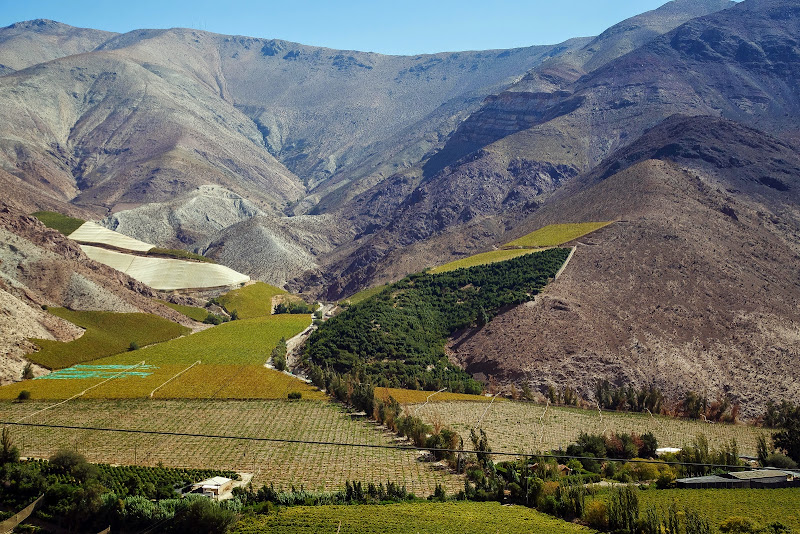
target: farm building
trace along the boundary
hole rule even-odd
[[[193,484],[192,489],[192,493],[201,493],[206,496],[213,499],[218,499],[223,495],[231,491],[233,487],[234,481],[226,477],[216,476]]]
[[[800,487],[800,477],[795,473],[773,469],[761,469],[748,471],[732,472],[722,475],[714,475],[679,479],[675,482],[678,488],[694,489],[727,488],[773,488]]]

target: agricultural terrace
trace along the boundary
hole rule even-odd
[[[790,528],[792,533],[800,531],[800,488],[787,488],[783,489],[706,489],[645,491],[639,493],[640,510],[644,511],[651,506],[666,511],[673,502],[677,502],[679,507],[697,511],[709,521],[712,527],[718,527],[725,519],[736,516],[749,518],[755,525],[754,533],[773,522],[778,521]]]
[[[288,295],[287,292],[274,286],[261,282],[258,282],[230,291],[216,300],[230,313],[236,310],[240,319],[247,319],[266,316],[271,314],[273,309],[273,298],[280,295]]]
[[[480,265],[484,265],[508,260],[522,255],[531,253],[535,251],[531,249],[502,249],[485,252],[453,261],[443,265],[430,269],[430,273],[435,274],[453,271],[460,268],[467,268]]]
[[[161,300],[155,299],[160,303],[196,321],[201,322],[208,316],[208,311],[203,308],[192,306],[176,304]]]
[[[563,244],[586,235],[612,223],[612,220],[607,222],[595,222],[579,223],[557,224],[549,225],[541,228],[520,238],[505,244],[502,248],[506,249],[513,248],[534,248],[559,246]]]
[[[302,507],[292,507],[284,509],[278,514],[261,515],[246,517],[234,526],[231,534],[252,534],[274,532],[293,534],[339,533],[344,534],[371,534],[421,532],[432,534],[478,534],[500,532],[507,534],[528,534],[533,532],[562,533],[590,533],[595,531],[581,526],[563,521],[522,506],[504,506],[496,502],[454,502],[438,503],[426,502],[379,505],[365,505]]]
[[[440,403],[430,403],[424,407],[407,406],[407,410],[430,422],[438,421],[445,422],[461,434],[465,441],[469,443],[469,433],[483,415],[481,427],[486,431],[492,450],[507,452],[545,452],[553,449],[564,448],[575,441],[580,432],[595,434],[611,431],[619,433],[654,433],[660,447],[682,447],[690,444],[697,435],[705,434],[711,448],[721,448],[735,439],[742,454],[755,455],[758,435],[769,435],[769,430],[747,425],[710,424],[697,420],[679,419],[638,413],[602,412],[602,418],[598,411],[573,408],[545,406],[526,402],[494,402],[487,412],[485,405],[469,402]]]
[[[49,228],[54,229],[66,236],[72,233],[85,223],[85,221],[81,219],[69,217],[56,212],[44,211],[40,211],[32,214],[35,217],[46,226]]]
[[[68,398],[90,388],[85,394],[85,398],[133,398],[150,396],[172,398],[285,398],[290,391],[302,392],[304,398],[325,399],[324,395],[311,386],[287,374],[264,368],[264,364],[281,338],[291,338],[311,324],[309,316],[279,315],[255,319],[232,321],[194,334],[144,348],[93,361],[78,369],[69,369],[40,378],[20,382],[0,388],[0,399],[15,399],[21,390],[29,391],[32,399],[61,399]]]
[[[49,340],[32,340],[41,348],[38,352],[28,355],[29,359],[35,363],[51,369],[58,369],[118,353],[127,350],[133,341],[141,347],[162,342],[187,334],[190,329],[154,315],[141,313],[122,313],[91,311],[74,311],[63,308],[49,308],[49,312],[87,330],[81,337],[70,342],[60,342]]]
[[[303,487],[308,490],[341,490],[347,480],[387,484],[387,480],[398,483],[419,496],[432,494],[438,482],[450,493],[463,489],[463,479],[438,468],[436,464],[419,461],[419,453],[386,448],[369,448],[243,440],[239,439],[159,435],[20,426],[11,425],[12,438],[23,456],[47,458],[61,447],[75,448],[91,462],[155,466],[161,461],[166,467],[205,468],[255,473],[254,486],[273,483],[278,488]],[[134,400],[75,400],[28,417],[24,422],[31,423],[219,435],[242,437],[380,445],[395,445],[395,436],[363,418],[351,416],[336,404],[304,401],[217,401],[138,399]],[[17,421],[49,405],[41,402],[13,403],[4,401],[0,405],[0,422]]]

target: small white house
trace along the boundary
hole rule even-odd
[[[233,487],[234,481],[229,478],[218,476],[192,484],[192,493],[200,493],[212,499],[218,499],[224,494],[231,491]]]

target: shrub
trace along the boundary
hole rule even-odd
[[[27,390],[23,390],[19,392],[17,399],[20,402],[28,400],[32,397],[30,391]]]
[[[129,346],[128,351],[134,351],[139,350],[140,347],[136,341],[131,341]]]
[[[32,364],[31,362],[27,362],[23,368],[22,377],[23,380],[26,380],[34,378],[33,367],[32,369]]]
[[[639,514],[638,491],[635,487],[627,486],[613,489],[608,509],[608,513],[609,527],[613,530],[618,530],[634,532],[637,524]]]
[[[739,516],[731,516],[721,522],[719,526],[719,530],[724,533],[741,534],[754,533],[758,531],[751,520],[745,517]]]
[[[288,393],[288,399],[291,400],[299,400],[302,398],[302,394],[299,392],[292,392]]]

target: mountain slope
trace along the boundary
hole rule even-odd
[[[423,175],[405,173],[404,200],[394,202],[399,208],[382,210],[391,217],[369,215],[388,197],[376,190],[350,203],[348,217],[367,221],[359,230],[372,233],[347,253],[352,257],[333,258],[328,277],[346,275],[345,286],[350,290],[380,279],[381,259],[391,254],[395,264],[401,247],[456,231],[463,224],[462,236],[475,234],[468,221],[482,217],[496,218],[501,212],[535,210],[547,196],[575,175],[590,170],[613,151],[630,143],[674,113],[720,115],[792,140],[796,138],[800,114],[800,47],[795,37],[800,31],[800,14],[788,0],[747,0],[728,9],[691,21],[579,79],[566,90],[549,93],[505,92],[486,101],[481,110],[462,123],[442,151],[444,159],[431,158]],[[429,176],[447,157],[466,151],[472,153]],[[493,239],[479,231],[471,246],[488,247]],[[442,194],[434,197],[435,206],[418,202],[433,190]],[[761,54],[752,57],[743,51],[753,49]],[[441,224],[425,223],[433,218],[443,219]],[[385,188],[387,192],[398,179],[394,179]]]
[[[794,267],[800,259],[800,219],[796,207],[800,198],[800,156],[792,147],[768,135],[720,119],[675,117],[652,130],[622,153],[615,154],[596,172],[577,179],[509,234],[509,238],[553,221],[612,220],[619,221],[576,243],[577,251],[565,272],[534,305],[520,306],[498,317],[488,327],[451,342],[452,356],[474,373],[509,381],[527,381],[542,390],[548,385],[569,385],[590,399],[596,379],[607,378],[614,384],[656,385],[674,399],[693,389],[714,398],[729,394],[750,417],[760,413],[766,400],[792,397],[800,394],[796,359],[800,353],[800,277]],[[628,166],[615,174],[604,171],[622,159]]]
[[[115,35],[114,33],[99,30],[79,28],[49,20],[38,19],[17,23],[0,29],[0,67],[6,67],[6,72],[0,71],[0,75],[5,74],[66,56],[90,52]]]
[[[0,164],[4,170],[30,183],[39,183],[63,200],[93,208],[109,209],[121,204],[161,201],[206,183],[222,185],[249,197],[266,208],[277,212],[287,203],[298,198],[303,190],[298,180],[262,148],[258,129],[237,110],[188,76],[150,64],[138,64],[107,51],[63,58],[0,78],[0,98],[9,103],[0,112],[4,126],[0,139]]]

